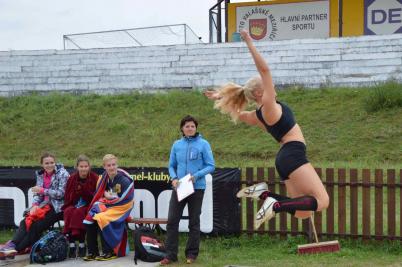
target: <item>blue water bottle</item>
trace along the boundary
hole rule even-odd
[[[232,42],[241,42],[241,36],[239,32],[233,32],[232,35]]]

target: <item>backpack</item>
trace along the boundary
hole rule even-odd
[[[67,238],[63,234],[58,231],[53,230],[49,232],[36,242],[32,247],[30,255],[30,263],[38,263],[45,264],[49,262],[56,262],[65,260],[67,258],[68,244]]]
[[[137,258],[145,262],[157,262],[161,260],[166,257],[166,251],[165,247],[163,243],[155,234],[149,227],[141,226],[135,229],[134,236],[134,244],[135,248],[134,259],[135,264],[137,264]]]

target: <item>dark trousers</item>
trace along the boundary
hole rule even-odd
[[[22,220],[19,227],[12,240],[15,245],[17,251],[21,251],[28,247],[33,245],[37,241],[39,240],[43,232],[48,229],[58,221],[63,219],[63,212],[56,213],[53,208],[45,214],[45,216],[42,220],[36,221],[31,224],[29,231],[26,230],[25,218]]]
[[[86,229],[86,233],[88,252],[89,254],[98,255],[99,255],[98,240],[98,233],[100,234],[103,254],[112,253],[113,249],[109,246],[105,240],[99,227],[96,221],[92,224],[87,224],[85,225]]]
[[[179,234],[178,230],[181,217],[186,204],[188,204],[189,222],[189,235],[186,247],[185,252],[186,257],[196,258],[199,253],[200,233],[200,217],[203,198],[204,194],[204,190],[196,189],[194,193],[185,199],[178,203],[176,190],[172,190],[168,215],[167,232],[166,244],[165,245],[167,252],[167,257],[173,261],[177,261]]]

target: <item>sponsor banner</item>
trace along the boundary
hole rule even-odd
[[[205,233],[240,233],[240,209],[239,200],[235,197],[236,193],[240,188],[240,170],[236,168],[224,168],[216,169],[212,174],[206,176],[207,186],[204,195],[201,217],[201,231]],[[131,175],[134,180],[135,186],[135,203],[131,215],[133,217],[167,218],[169,206],[169,202],[172,190],[168,170],[167,168],[124,168]],[[32,193],[29,189],[35,185],[35,180],[34,173],[39,167],[29,167],[27,168],[0,168],[0,226],[18,226],[23,217],[23,211],[32,204]],[[182,232],[188,231],[188,211],[186,206],[178,229]],[[99,174],[103,173],[103,168],[95,168],[94,171]],[[66,168],[70,173],[74,172],[72,168]],[[166,230],[166,225],[161,225],[162,229]],[[134,224],[129,226],[134,229]]]
[[[387,34],[402,33],[402,0],[364,0],[364,35],[382,35]]]
[[[326,38],[330,36],[330,4],[328,0],[321,0],[323,1],[303,2],[277,4],[236,6],[236,31],[239,32],[243,29],[247,30],[254,40],[280,40],[289,39],[312,38]]]

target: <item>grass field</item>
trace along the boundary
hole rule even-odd
[[[181,91],[173,90],[166,93],[152,94],[140,94],[136,93],[110,96],[88,95],[79,96],[67,94],[33,95],[10,98],[0,98],[0,152],[0,166],[37,166],[40,153],[47,150],[54,152],[65,165],[72,166],[78,154],[84,153],[92,158],[95,166],[100,166],[102,156],[107,153],[113,153],[120,157],[120,165],[136,167],[145,166],[158,167],[167,165],[171,144],[181,136],[178,127],[180,119],[190,113],[199,119],[199,130],[211,144],[218,167],[273,167],[274,158],[279,146],[270,136],[258,129],[239,124],[235,125],[225,116],[213,109],[213,103],[208,101],[199,91]],[[402,166],[402,84],[387,84],[373,88],[326,88],[317,90],[295,89],[280,91],[278,97],[291,106],[306,138],[309,158],[315,167],[327,167],[383,169],[392,168],[399,170]],[[231,265],[254,266],[402,266],[401,242],[371,242],[341,240],[342,249],[340,253],[303,256],[296,255],[296,245],[308,242],[302,237],[282,239],[265,235],[246,236],[247,235],[229,237],[203,237],[199,259],[194,266],[220,266]],[[0,243],[8,240],[14,231],[2,229],[0,233]],[[182,263],[186,237],[184,233],[181,238],[180,249]],[[387,219],[384,215],[384,233],[386,233]],[[386,191],[384,191],[384,212],[386,209]],[[400,191],[396,188],[398,204]],[[397,215],[397,232],[400,221]],[[375,203],[373,191],[371,203]],[[335,189],[335,201],[338,194]]]
[[[55,153],[60,161],[67,165],[72,165],[78,154],[85,153],[99,166],[101,157],[107,153],[116,153],[121,159],[121,166],[166,166],[171,146],[174,140],[180,138],[179,121],[185,114],[191,114],[200,120],[199,130],[211,144],[218,167],[273,166],[274,158],[279,146],[271,137],[259,129],[241,124],[235,125],[225,116],[213,109],[213,103],[208,100],[198,91],[170,91],[166,93],[152,94],[140,94],[136,93],[110,96],[89,95],[81,96],[66,94],[34,95],[0,99],[0,151],[7,151],[0,154],[0,165],[38,165],[38,159],[42,151],[49,150]],[[279,91],[279,99],[288,103],[293,109],[297,120],[303,130],[307,143],[308,155],[314,166],[326,167],[389,168],[400,168],[402,160],[402,85],[388,84],[376,88],[364,89],[337,88],[315,90],[299,89]],[[391,105],[379,106],[376,100],[385,98],[378,92],[393,92],[389,97],[392,101]],[[400,98],[400,102],[393,101]]]
[[[341,246],[341,251],[336,253],[311,255],[305,255],[301,256],[296,254],[297,245],[308,242],[302,237],[290,238],[283,240],[265,235],[256,235],[252,236],[240,235],[242,236],[224,237],[213,237],[203,236],[200,248],[200,254],[196,263],[191,266],[199,267],[203,266],[220,267],[229,265],[252,266],[264,267],[267,266],[359,266],[363,267],[370,266],[401,266],[402,260],[402,246],[400,242],[378,242],[372,241],[368,242],[345,240],[340,240]],[[187,238],[187,234],[181,234],[180,238],[179,255],[179,262],[171,266],[189,266],[184,263],[185,259],[183,255]],[[2,230],[0,237],[0,242],[3,242],[12,236],[12,230]],[[132,241],[130,239],[132,248],[133,248]]]

